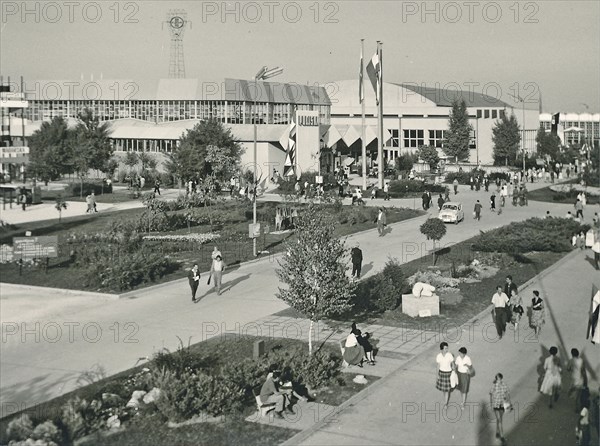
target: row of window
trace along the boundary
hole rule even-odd
[[[164,122],[191,119],[215,119],[232,124],[249,124],[253,123],[284,124],[289,123],[294,110],[318,110],[321,123],[326,124],[330,123],[330,106],[322,105],[300,104],[295,106],[291,104],[242,102],[213,100],[209,101],[47,101],[30,100],[29,107],[24,110],[25,118],[34,121],[51,119],[58,116],[66,118],[75,118],[87,108],[102,121],[127,118],[131,118],[155,122]]]
[[[492,109],[491,110],[487,109],[478,109],[476,113],[476,117],[479,119],[481,118],[486,119],[490,119],[488,118],[494,119],[501,118],[505,116],[505,112],[504,110]]]
[[[442,148],[446,130],[428,130],[428,138],[426,144],[425,134],[425,130],[421,129],[403,129],[403,148],[417,148],[424,145],[427,145],[438,148]],[[391,136],[387,143],[387,147],[398,148],[400,147],[399,129],[388,129]],[[470,148],[476,148],[475,131],[471,131],[471,139]]]

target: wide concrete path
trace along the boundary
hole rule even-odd
[[[1,362],[0,369],[1,416],[42,402],[73,389],[95,376],[110,375],[132,367],[141,357],[145,357],[162,348],[175,349],[179,343],[177,335],[186,345],[228,332],[254,334],[252,322],[286,308],[275,296],[279,284],[275,272],[277,258],[266,258],[246,263],[227,272],[224,277],[224,285],[229,289],[219,298],[212,292],[198,304],[192,304],[186,279],[137,291],[131,299],[110,300],[69,293],[43,291],[36,295],[4,282],[0,284],[0,320],[2,324]],[[379,238],[375,229],[348,237],[350,243],[357,241],[361,244],[365,259],[363,270],[365,277],[381,269],[390,255],[403,263],[427,254],[432,242],[425,241],[418,228],[426,217],[390,225],[391,232]],[[473,236],[479,232],[544,213],[549,208],[554,215],[563,215],[570,206],[531,202],[529,207],[507,207],[500,216],[485,212],[481,223],[472,219],[470,211],[476,198],[486,200],[487,194],[462,190],[459,194],[467,210],[465,222],[450,226],[442,243],[454,243]],[[203,282],[199,292],[205,293],[208,287]],[[588,209],[585,214],[590,221],[592,213]]]
[[[547,305],[546,323],[538,340],[524,317],[517,331],[509,328],[506,336],[499,341],[488,312],[456,332],[439,333],[438,340],[447,340],[454,355],[461,346],[466,347],[475,367],[476,375],[472,380],[467,406],[461,412],[459,392],[452,392],[449,408],[444,409],[442,395],[435,387],[436,373],[435,355],[440,351],[436,344],[391,375],[377,382],[360,398],[336,413],[326,415],[317,426],[294,437],[285,444],[324,445],[485,445],[501,444],[495,437],[495,421],[489,407],[489,391],[495,373],[502,372],[510,391],[515,410],[504,415],[505,435],[509,445],[565,445],[574,443],[574,430],[578,417],[574,410],[574,402],[566,394],[571,382],[566,366],[572,347],[578,348],[586,362],[590,380],[590,390],[597,391],[600,380],[600,347],[585,339],[591,295],[592,283],[600,288],[600,275],[593,268],[588,258],[591,253],[581,251],[571,255],[546,274],[521,291],[528,306],[534,289],[541,291]],[[563,366],[563,385],[559,400],[552,410],[548,406],[549,400],[537,391],[541,382],[544,361],[552,345],[558,347]],[[599,444],[594,434],[592,444]]]

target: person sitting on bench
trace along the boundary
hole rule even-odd
[[[279,391],[278,385],[281,373],[277,370],[271,370],[268,374],[265,382],[262,386],[260,393],[260,400],[262,404],[266,404],[275,403],[275,416],[282,419],[284,418],[282,414],[283,410],[287,408],[291,411],[289,407],[289,399],[287,395]]]

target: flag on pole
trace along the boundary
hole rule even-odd
[[[284,177],[291,176],[295,175],[295,156],[296,134],[296,125],[292,116],[292,120],[289,127],[288,138],[288,144],[284,166],[283,175]]]
[[[600,290],[594,285],[592,285],[592,298],[586,339],[591,338],[591,343],[600,345],[600,329],[599,325],[600,305]]]
[[[380,53],[376,52],[370,61],[366,68],[366,71],[376,95],[376,102],[378,106],[380,98],[380,89],[381,73],[379,59],[379,54]]]
[[[363,85],[364,81],[363,76],[364,71],[363,56],[363,50],[361,45],[360,63],[359,82],[359,103],[362,104],[364,100],[364,96]]]
[[[560,112],[553,115],[552,114],[551,129],[551,134],[556,135],[557,133],[559,123],[560,119]]]

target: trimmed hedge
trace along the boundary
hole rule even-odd
[[[83,186],[80,182],[76,182],[68,185],[63,193],[63,197],[77,197],[81,196],[81,192],[83,188],[83,196],[87,196],[93,192],[97,195],[112,193],[112,183],[108,185],[101,182],[83,182]]]
[[[482,233],[472,245],[472,250],[488,252],[501,252],[513,254],[532,252],[543,252],[547,251],[556,252],[564,252],[572,250],[571,239],[572,235],[581,231],[587,232],[589,225],[581,225],[577,220],[561,218],[532,218],[522,222],[511,223],[510,225]]]
[[[479,169],[474,169],[470,171],[455,172],[451,172],[447,173],[445,180],[446,183],[453,183],[455,179],[458,180],[458,183],[464,185],[468,185],[471,177],[480,176],[482,179],[486,171]],[[491,184],[493,183],[498,179],[508,181],[510,181],[510,174],[506,172],[492,172],[487,174]]]

